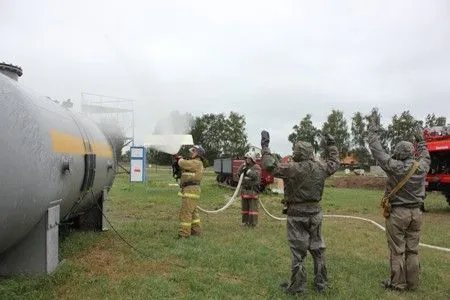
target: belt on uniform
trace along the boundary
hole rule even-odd
[[[180,184],[181,188],[183,188],[188,186],[192,186],[199,185],[199,182],[189,181],[185,181],[187,182],[182,182],[184,183]]]
[[[288,215],[286,216],[297,217],[307,217],[316,215],[322,211],[320,210],[313,212],[314,211],[309,212],[299,211],[293,210],[293,211],[288,209],[286,214]]]
[[[321,209],[319,202],[315,201],[306,201],[308,202],[303,202],[287,203],[287,215],[290,216],[310,216],[315,215],[318,213],[320,213]],[[310,205],[313,204],[312,206]]]
[[[315,204],[313,203],[319,204],[319,201],[315,200],[305,200],[307,201],[297,202],[288,202],[286,201],[285,203],[291,206],[300,206],[306,204]]]
[[[408,208],[413,209],[422,207],[420,203],[415,203],[413,204],[391,204],[391,207],[397,207]]]

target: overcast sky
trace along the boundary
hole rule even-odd
[[[253,1],[162,1],[48,1],[0,0],[0,60],[19,65],[25,70],[20,82],[38,93],[59,100],[72,99],[76,110],[81,110],[81,92],[117,96],[135,100],[136,143],[144,143],[144,136],[152,132],[158,119],[174,110],[195,114],[227,112],[233,110],[246,116],[248,137],[251,143],[259,144],[260,131],[265,128],[272,134],[272,150],[287,154],[292,150],[287,138],[292,129],[307,113],[311,113],[315,125],[319,127],[333,108],[342,110],[349,120],[355,111],[369,112],[372,106],[379,107],[385,123],[395,114],[408,110],[419,119],[433,112],[450,118],[450,2],[445,0],[403,0]]]

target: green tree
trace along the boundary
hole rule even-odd
[[[350,146],[350,135],[348,131],[347,121],[345,119],[342,111],[336,110],[332,110],[331,114],[327,116],[327,121],[323,124],[321,132],[323,135],[327,133],[332,135],[335,139],[341,158],[346,156],[348,154]],[[324,140],[322,138],[321,143],[321,148],[325,149],[326,145]]]
[[[361,112],[357,112],[353,115],[352,119],[351,128],[352,140],[351,138],[353,148],[358,148],[365,147],[366,145],[365,138],[366,140],[366,121],[363,116]]]
[[[436,117],[434,113],[432,114],[428,114],[425,121],[425,127],[444,126],[446,125],[446,117],[442,116],[440,117]]]
[[[244,115],[240,115],[234,112],[230,112],[229,117],[225,120],[224,129],[225,127],[223,140],[224,142],[223,147],[223,151],[222,155],[227,156],[236,156],[240,157],[244,156],[250,147],[245,129],[246,123]]]
[[[356,112],[352,118],[351,131],[352,137],[351,142],[352,146],[351,153],[358,159],[360,166],[366,166],[370,165],[371,161],[371,155],[369,151],[366,146],[366,138],[367,134],[366,127],[367,120],[366,119],[361,112]]]
[[[359,163],[360,167],[364,168],[364,169],[374,163],[374,161],[370,152],[366,147],[357,147],[359,148],[352,149],[351,152],[357,159]]]
[[[311,119],[312,115],[308,113],[300,122],[298,125],[294,125],[292,129],[295,130],[288,136],[288,140],[294,145],[298,141],[305,141],[310,142],[313,146],[317,153],[319,147],[318,140],[320,132],[316,127],[314,127]]]
[[[191,134],[193,138],[194,143],[197,144],[202,145],[206,152],[206,157],[210,164],[214,159],[222,155],[222,148],[223,142],[222,138],[224,134],[224,130],[225,118],[224,114],[205,114],[200,117],[196,117],[191,130]]]
[[[422,121],[416,119],[411,115],[409,111],[405,111],[399,116],[395,114],[392,118],[392,123],[388,127],[388,137],[391,149],[399,142],[403,140],[414,142],[414,132],[417,128],[422,126]]]
[[[234,112],[231,112],[227,118],[224,114],[205,114],[200,117],[195,118],[191,131],[191,134],[195,143],[201,145],[206,150],[206,157],[209,163],[212,164],[215,158],[227,156],[243,156],[249,148],[247,136],[245,129],[246,122],[245,117]]]

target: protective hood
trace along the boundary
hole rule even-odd
[[[414,147],[412,143],[410,142],[404,141],[400,141],[395,147],[393,153],[392,158],[399,160],[404,160],[409,158],[413,158],[414,154]]]
[[[314,149],[310,142],[299,141],[294,145],[293,154],[293,160],[297,162],[307,160],[313,159],[314,155]]]

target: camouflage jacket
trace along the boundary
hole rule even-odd
[[[330,146],[327,150],[328,157],[326,162],[321,162],[310,159],[297,162],[279,163],[276,159],[270,152],[269,148],[263,149],[262,164],[263,168],[265,169],[275,177],[282,178],[284,182],[284,200],[288,207],[288,215],[297,215],[303,213],[315,213],[320,211],[320,205],[317,203],[321,201],[324,187],[325,179],[337,171],[339,167],[339,154],[336,146]]]
[[[416,172],[397,193],[390,198],[391,206],[420,207],[422,205],[425,194],[425,178],[430,166],[430,156],[426,146],[425,142],[418,143],[419,159],[418,157],[419,166]],[[386,172],[388,178],[387,178],[385,194],[386,195],[407,175],[414,161],[413,158],[408,158],[404,160],[397,160],[391,157],[383,148],[380,142],[378,134],[374,132],[369,132],[368,139],[370,149],[374,158],[382,169]]]
[[[245,164],[241,165],[238,171],[239,177],[245,169],[243,180],[241,186],[241,197],[245,199],[257,199],[259,190],[260,180],[260,167],[255,164],[250,167]]]

